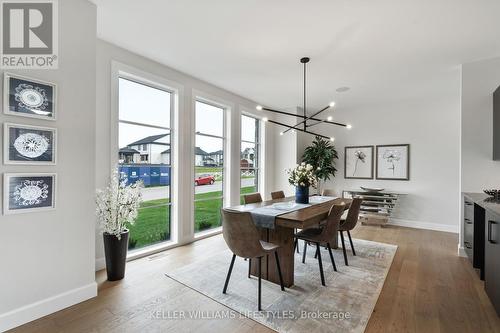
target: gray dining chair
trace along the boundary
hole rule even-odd
[[[284,191],[274,191],[276,192],[271,192],[271,197],[273,200],[285,198],[285,196]]]
[[[360,208],[361,204],[363,200],[360,198],[354,198],[349,208],[346,219],[342,219],[339,227],[339,231],[341,238],[343,253],[344,257],[345,265],[348,265],[347,253],[346,250],[344,236],[343,232],[346,231],[348,236],[351,247],[352,252],[355,257],[356,255],[351,235],[349,230],[353,230],[357,224],[359,218]]]
[[[251,194],[247,194],[243,196],[244,200],[244,204],[258,203],[263,201],[260,193],[253,193]]]
[[[260,236],[249,212],[234,212],[222,209],[223,238],[233,254],[222,293],[226,294],[236,256],[244,258],[248,258],[249,264],[249,268],[248,277],[250,277],[250,271],[252,259],[257,258],[258,262],[258,310],[261,311],[261,286],[262,258],[269,254],[274,254],[280,281],[281,290],[285,291],[278,253],[279,245],[260,240]]]

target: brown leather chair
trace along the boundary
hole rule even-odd
[[[334,190],[332,189],[324,189],[322,192],[322,196],[336,196],[336,194]]]
[[[256,226],[253,222],[251,215],[247,212],[234,212],[222,209],[222,215],[223,237],[233,254],[222,293],[226,293],[231,274],[236,256],[249,259],[249,270],[248,277],[250,277],[250,270],[252,258],[258,258],[258,310],[261,311],[261,267],[262,257],[274,253],[282,291],[285,290],[277,251],[280,246],[260,240],[260,236]]]
[[[262,198],[260,194],[261,193],[251,193],[253,194],[248,194],[244,195],[244,204],[246,204],[257,203],[262,202]]]
[[[276,192],[271,192],[271,197],[273,200],[278,199],[286,198],[285,197],[284,191],[274,191]]]
[[[344,236],[343,232],[346,231],[349,239],[352,251],[354,256],[356,255],[351,236],[350,231],[354,229],[359,219],[360,207],[363,200],[360,198],[354,198],[349,208],[346,219],[341,221],[339,228],[339,232],[341,237],[343,253],[344,257],[345,265],[348,265],[348,261],[347,256],[345,245]]]
[[[305,229],[295,234],[296,242],[300,239],[304,240],[304,246],[302,262],[305,263],[305,260],[308,242],[316,244],[316,253],[318,257],[318,260],[322,285],[325,286],[325,282],[320,247],[321,242],[326,244],[332,263],[334,271],[337,271],[335,262],[330,245],[330,241],[337,233],[340,222],[340,219],[345,208],[345,204],[340,204],[338,205],[333,205],[330,209],[325,225],[321,228],[313,228]]]

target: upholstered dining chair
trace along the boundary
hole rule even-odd
[[[286,198],[285,197],[284,191],[274,191],[276,192],[271,192],[271,197],[273,200],[278,199]]]
[[[244,195],[244,204],[246,204],[257,203],[262,202],[262,198],[260,194],[261,193],[251,193],[253,194],[248,194]]]
[[[348,262],[346,250],[344,236],[343,232],[346,231],[350,242],[352,252],[355,257],[356,255],[351,236],[350,231],[354,229],[359,219],[360,207],[363,200],[360,198],[354,198],[349,208],[346,218],[342,219],[339,228],[339,232],[341,237],[343,253],[344,257],[345,265],[348,265]]]
[[[322,228],[313,228],[305,229],[295,234],[296,243],[298,239],[304,240],[304,245],[302,263],[305,263],[305,260],[308,242],[316,244],[316,254],[318,255],[318,259],[321,281],[322,285],[325,286],[325,281],[322,261],[320,249],[320,244],[325,243],[329,252],[334,271],[337,271],[337,269],[330,245],[331,239],[337,234],[341,216],[345,208],[345,203],[332,205],[330,209],[326,222]]]
[[[336,194],[334,190],[332,189],[323,189],[322,194],[322,196],[336,196]]]
[[[233,254],[222,293],[226,294],[227,289],[236,256],[249,259],[249,271],[248,275],[250,278],[250,269],[252,259],[257,258],[258,262],[258,310],[261,311],[261,273],[262,257],[274,253],[275,259],[280,281],[281,289],[283,292],[285,290],[277,251],[280,246],[260,240],[260,236],[256,226],[253,222],[251,215],[247,212],[234,212],[223,209],[221,210],[222,216],[223,236],[226,243]]]

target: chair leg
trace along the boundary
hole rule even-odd
[[[251,276],[251,258],[249,258],[248,263],[249,261],[248,274],[248,278],[252,277]]]
[[[315,255],[315,257],[313,258],[317,259],[318,257],[318,250],[316,250]]]
[[[227,290],[228,285],[230,278],[234,263],[236,256],[237,255],[233,254],[229,269],[227,275],[225,282],[224,288],[223,289],[223,293],[225,294]]]
[[[329,243],[327,243],[327,249],[328,249],[331,260],[333,267],[334,271],[338,271],[337,270],[336,264],[332,253],[331,247]]]
[[[318,243],[316,243],[318,256],[319,268],[320,270],[321,282],[323,286],[326,286],[325,281],[323,269],[321,254],[319,248],[320,248],[320,244]]]
[[[261,311],[261,267],[262,257],[258,257],[258,311]]]
[[[305,241],[304,241],[304,246],[303,253],[302,262],[304,265],[305,261],[306,255],[307,246],[307,242]]]
[[[339,231],[340,233],[342,244],[343,255],[344,257],[345,265],[348,266],[348,262],[347,255],[346,251],[344,238],[343,231]]]
[[[278,253],[277,251],[274,252],[277,268],[278,272],[280,281],[281,290],[283,291],[285,290],[283,280],[282,274],[280,266],[279,258]]]
[[[348,236],[350,243],[352,251],[354,256],[356,256],[355,250],[353,244],[352,239],[350,233],[350,231],[347,231]]]

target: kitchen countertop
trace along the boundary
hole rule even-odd
[[[463,195],[476,204],[489,211],[495,214],[500,215],[500,201],[496,201],[491,197],[483,193],[476,193],[464,192]]]

